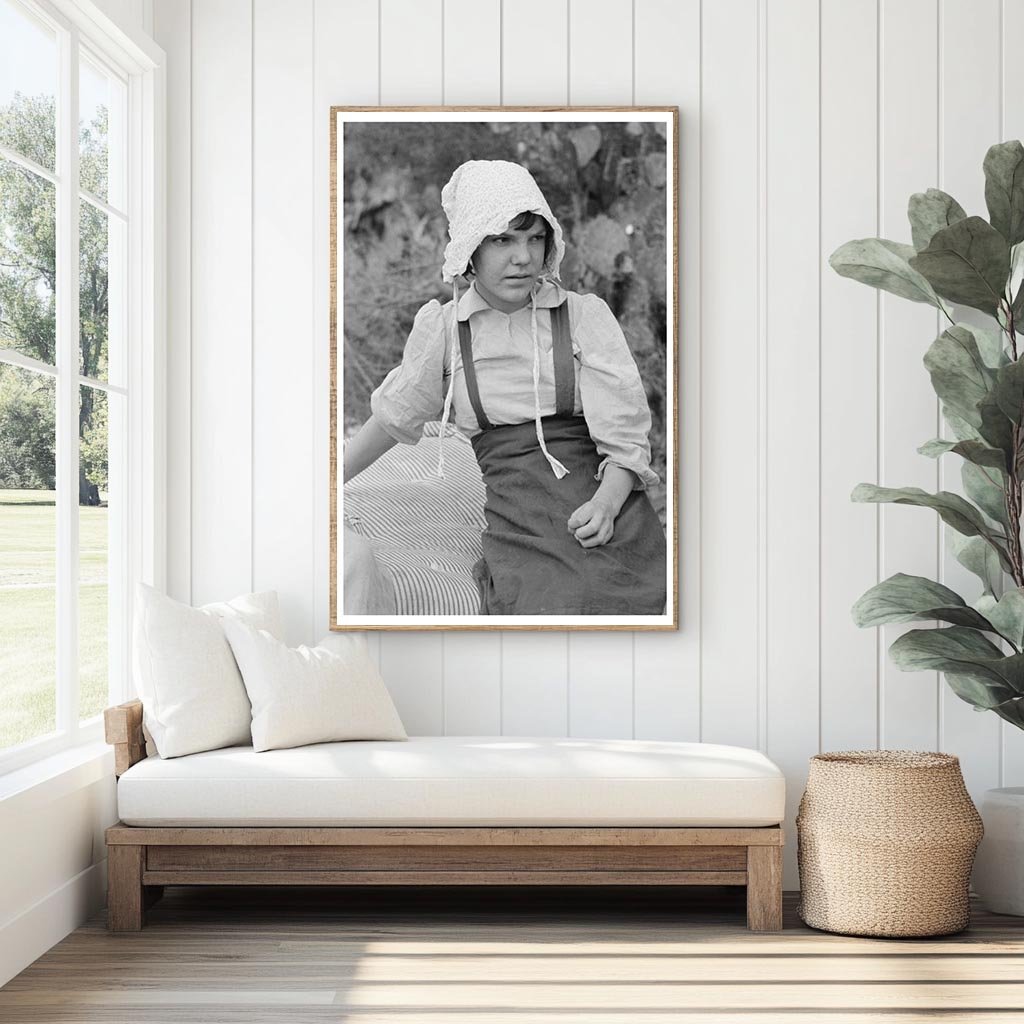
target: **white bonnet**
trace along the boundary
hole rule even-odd
[[[544,268],[555,278],[565,251],[562,231],[541,191],[529,171],[520,164],[501,160],[470,160],[457,167],[441,193],[442,205],[448,220],[450,240],[445,250],[442,272],[444,281],[450,283],[465,272],[469,259],[485,237],[501,233],[518,214],[528,211],[543,216],[553,230],[553,243]]]

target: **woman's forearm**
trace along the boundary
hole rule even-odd
[[[613,517],[617,517],[622,507],[634,488],[636,477],[632,471],[610,463],[605,466],[605,470],[598,488],[592,500],[605,504],[610,510]]]
[[[355,435],[344,445],[343,460],[343,482],[349,481],[371,465],[382,455],[393,447],[398,442],[385,432],[372,414]]]
[[[567,527],[584,548],[598,547],[607,543],[613,538],[615,521],[634,486],[636,478],[633,472],[613,464],[607,464],[598,488],[591,499],[575,510],[567,521]]]

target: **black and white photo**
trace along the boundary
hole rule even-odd
[[[676,113],[676,109],[333,109],[332,114],[332,603],[335,628],[676,628],[676,560]]]

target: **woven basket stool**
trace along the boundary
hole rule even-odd
[[[820,754],[811,758],[808,782],[797,816],[799,869],[801,889],[799,915],[808,926],[826,931],[861,936],[910,937],[936,936],[962,931],[969,923],[969,881],[975,852],[983,834],[982,821],[964,786],[957,757],[948,754],[901,751],[854,751]]]

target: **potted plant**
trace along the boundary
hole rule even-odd
[[[873,238],[850,241],[831,254],[830,265],[840,274],[914,301],[936,306],[948,323],[926,352],[924,362],[941,405],[948,436],[927,441],[917,450],[932,459],[954,454],[960,459],[964,496],[944,490],[933,494],[918,488],[891,488],[861,482],[852,493],[853,501],[913,505],[933,509],[951,529],[955,558],[981,581],[981,596],[971,602],[938,581],[899,573],[870,588],[853,606],[854,621],[863,628],[918,620],[938,622],[937,628],[914,628],[903,634],[888,648],[891,658],[902,671],[939,670],[958,697],[982,711],[989,711],[1024,729],[1024,558],[1021,529],[1024,478],[1024,145],[1016,140],[991,146],[983,162],[988,219],[969,215],[953,197],[936,188],[911,196],[908,210],[913,244]],[[990,790],[982,809],[988,837],[980,849],[974,884],[992,910],[1024,914],[1024,859],[1008,840],[1024,841],[1024,790]],[[969,307],[992,319],[988,327],[956,320],[954,306]]]

